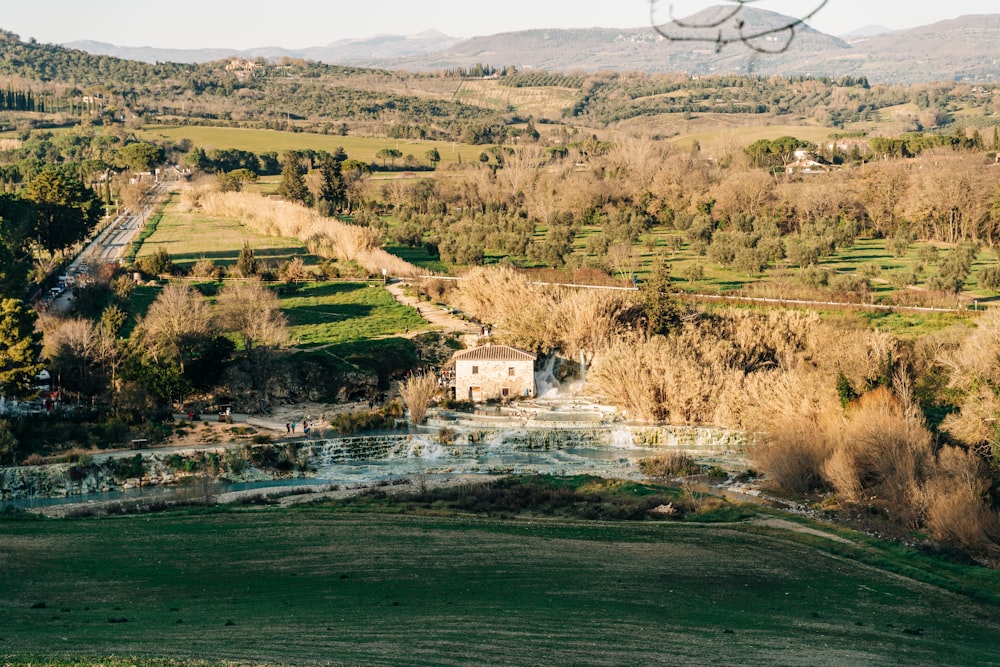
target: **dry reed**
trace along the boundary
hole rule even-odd
[[[298,204],[242,192],[218,192],[205,189],[189,189],[182,200],[189,208],[198,208],[206,215],[239,219],[247,227],[262,235],[287,237],[301,240],[309,252],[322,257],[356,262],[372,275],[380,275],[384,268],[390,276],[413,277],[424,273],[419,268],[381,249],[381,233],[369,227],[350,225],[321,215]]]
[[[431,373],[412,377],[398,383],[399,393],[408,410],[411,422],[415,425],[423,424],[426,420],[427,411],[439,390],[436,376]]]

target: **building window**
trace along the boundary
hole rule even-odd
[[[504,386],[501,390],[501,396],[505,398],[509,396],[509,388]]]
[[[471,372],[473,375],[478,374],[479,370],[479,367],[477,366],[472,366],[472,368]]]
[[[515,367],[509,367],[508,370],[508,375],[512,377],[515,376]]]

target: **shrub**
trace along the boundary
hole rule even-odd
[[[116,479],[141,478],[145,471],[144,460],[142,454],[136,454],[131,457],[116,459],[113,460],[113,473]]]
[[[475,403],[466,399],[461,400],[447,397],[440,404],[442,408],[455,411],[471,413],[475,410]]]
[[[33,453],[27,457],[23,463],[23,465],[28,466],[33,466],[44,465],[45,461],[44,457],[37,453]]]
[[[643,473],[651,477],[669,477],[693,475],[698,473],[699,469],[693,459],[683,452],[670,452],[663,455],[646,458],[639,460],[640,469]]]
[[[224,468],[234,474],[240,474],[245,470],[248,464],[248,451],[244,448],[229,447],[225,450],[222,457],[222,464]]]
[[[801,283],[807,287],[816,288],[826,286],[829,281],[829,271],[815,265],[809,265],[799,271],[798,278]]]
[[[191,269],[191,275],[195,277],[217,280],[221,279],[224,273],[224,268],[220,266],[216,266],[212,260],[207,258],[201,258],[195,263]]]
[[[869,280],[863,276],[852,274],[838,274],[830,280],[830,287],[835,291],[861,299],[865,299],[872,289]]]
[[[980,287],[988,290],[994,292],[1000,291],[1000,266],[994,265],[982,268],[978,275],[978,282]]]
[[[1000,538],[1000,523],[996,514],[990,511],[985,501],[989,483],[980,460],[974,453],[960,448],[947,446],[941,449],[933,466],[934,474],[930,476],[923,488],[920,497],[924,507],[928,530],[935,539],[979,552]]]
[[[161,248],[155,251],[153,254],[140,258],[137,262],[139,269],[145,273],[152,275],[169,275],[173,273],[175,268],[171,256],[166,250]]]
[[[869,263],[861,264],[857,269],[858,274],[868,279],[877,278],[882,272],[882,268],[879,264],[872,262]]]
[[[403,415],[402,407],[398,402],[391,402],[378,411],[358,411],[338,414],[332,421],[331,425],[338,433],[346,435],[366,431],[395,429],[397,420]]]
[[[767,472],[767,478],[770,485],[782,491],[794,494],[807,493],[826,488],[827,484],[823,475],[823,466],[830,453],[831,445],[822,425],[807,418],[798,419],[793,417],[779,420],[771,424],[771,428],[764,441],[758,443],[753,450],[753,456],[756,463]]]
[[[129,432],[128,426],[119,417],[109,417],[101,426],[101,431],[103,431],[103,438],[108,443],[123,443],[127,439]]]

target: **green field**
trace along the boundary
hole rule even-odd
[[[250,244],[258,261],[269,263],[272,267],[300,256],[307,265],[316,264],[316,258],[307,253],[301,241],[284,237],[264,236],[251,230],[235,219],[210,217],[179,210],[176,196],[166,204],[155,232],[144,241],[137,254],[137,258],[153,254],[159,250],[166,250],[179,267],[189,269],[200,259],[210,259],[217,265],[229,266],[235,263],[245,242]]]
[[[188,138],[194,145],[209,149],[237,149],[260,153],[271,151],[279,153],[289,150],[322,150],[333,152],[339,147],[343,148],[350,158],[368,162],[376,161],[376,153],[383,148],[399,149],[404,155],[412,154],[423,165],[428,164],[424,154],[432,148],[437,148],[441,158],[441,164],[476,161],[480,153],[488,147],[439,141],[400,140],[383,137],[364,137],[314,134],[301,132],[201,126],[149,126],[137,134],[144,140],[177,142]]]
[[[305,348],[331,344],[335,345],[382,338],[401,333],[408,329],[415,331],[427,325],[414,309],[400,304],[382,286],[363,283],[326,283],[320,282],[300,286],[293,292],[281,296],[281,305],[289,321],[289,330],[298,347]]]
[[[842,531],[854,544],[786,529],[794,524],[587,521],[538,517],[496,518],[468,515],[394,514],[334,505],[286,509],[263,507],[62,520],[0,520],[0,648],[3,664],[74,664],[72,657],[120,655],[276,664],[509,665],[785,664],[948,665],[997,664],[1000,626],[996,572],[938,561],[936,576],[921,567],[933,559]],[[979,600],[910,577],[959,578],[980,589]]]
[[[289,320],[289,333],[298,349],[324,348],[321,354],[330,355],[340,364],[348,354],[358,354],[358,348],[379,347],[379,339],[403,333],[407,330],[418,331],[427,324],[414,309],[398,304],[388,292],[363,282],[347,283],[312,282],[283,290],[280,295],[282,308]],[[259,262],[269,264],[272,269],[296,256],[302,258],[307,266],[315,265],[319,259],[307,252],[299,240],[282,237],[260,235],[233,219],[202,216],[179,210],[173,199],[166,207],[155,232],[144,241],[137,254],[141,258],[162,249],[169,253],[177,266],[188,269],[201,259],[210,259],[217,265],[229,266],[235,263],[244,243],[250,244]],[[134,295],[136,313],[144,313],[158,292],[158,288],[141,288]]]

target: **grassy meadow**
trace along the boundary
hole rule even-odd
[[[320,282],[300,286],[281,296],[281,305],[289,321],[289,331],[299,348],[341,344],[381,338],[401,333],[408,329],[415,331],[427,325],[414,309],[400,304],[389,293],[376,284],[349,282]]]
[[[323,504],[279,510],[268,506],[53,520],[0,519],[0,603],[3,664],[96,664],[111,655],[161,658],[254,664],[522,665],[527,664],[756,664],[977,665],[995,663],[1000,617],[996,574],[818,525],[805,527],[767,514],[733,523],[589,521],[550,517],[497,518],[421,508],[400,514],[379,505],[375,502]]]
[[[168,141],[177,142],[188,138],[194,145],[209,149],[238,149],[261,153],[271,151],[279,153],[289,150],[324,150],[332,152],[341,146],[350,158],[369,162],[378,161],[375,156],[378,151],[385,148],[399,149],[404,155],[413,154],[421,164],[428,165],[424,153],[433,148],[437,148],[443,165],[461,161],[476,161],[485,147],[452,142],[396,139],[377,137],[345,136],[271,130],[185,125],[181,126],[148,126],[137,134],[146,141]]]
[[[189,269],[201,259],[210,259],[217,265],[227,266],[234,265],[245,242],[249,244],[259,262],[265,262],[275,265],[300,256],[307,265],[315,265],[316,257],[308,254],[300,241],[280,236],[265,236],[255,232],[234,218],[211,217],[180,210],[176,195],[164,207],[162,216],[154,233],[144,240],[136,255],[138,259],[164,249],[170,254],[175,264],[184,269]]]

